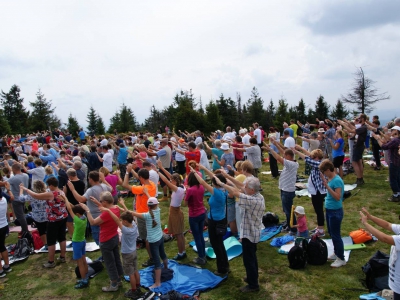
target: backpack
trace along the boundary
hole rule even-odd
[[[378,250],[362,268],[362,270],[366,276],[365,283],[370,292],[377,292],[384,289],[389,289],[388,283],[389,281],[389,255],[386,254]]]
[[[308,243],[307,239],[301,238],[297,238],[295,242],[295,244],[290,250],[288,254],[289,267],[292,269],[304,269],[307,263],[307,255]]]
[[[41,249],[44,245],[39,233],[36,229],[35,231],[32,232],[33,244],[35,250],[37,250]]]
[[[267,212],[262,218],[262,222],[265,228],[274,226],[279,224],[279,219],[278,215],[275,214],[270,212]]]
[[[371,234],[367,232],[363,229],[358,229],[360,230],[356,230],[349,233],[349,235],[352,239],[354,244],[360,244],[369,241],[373,239]]]
[[[25,238],[18,239],[18,240],[14,250],[14,256],[13,254],[14,259],[25,258],[29,256],[32,252],[32,248],[31,248],[29,243],[27,239],[26,238]]]
[[[33,248],[34,244],[34,241],[31,233],[27,231],[20,231],[18,235],[18,239],[27,239],[27,240],[29,247]]]
[[[94,261],[92,262],[87,264],[88,266],[88,276],[90,279],[93,278],[100,272],[104,269],[102,262],[98,261]],[[75,269],[75,273],[78,279],[82,278],[79,269],[78,265]]]
[[[326,243],[321,239],[317,236],[313,235],[308,244],[308,248],[307,252],[308,256],[308,264],[313,265],[322,265],[326,263],[327,261],[328,255],[328,251]]]

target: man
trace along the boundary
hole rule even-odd
[[[122,186],[126,189],[130,190],[136,197],[136,213],[147,213],[148,209],[147,202],[148,198],[142,189],[146,188],[148,194],[152,197],[156,197],[157,193],[156,186],[154,183],[149,180],[149,171],[145,169],[139,169],[138,174],[140,185],[136,186],[129,186],[129,175],[132,170],[132,165],[128,163],[127,168],[127,172],[124,177],[123,184]],[[142,264],[143,268],[154,264],[151,254],[149,244],[147,240],[147,236],[146,221],[142,218],[138,218],[137,221],[138,229],[140,238],[146,241],[146,247],[149,257],[149,258],[146,262]]]
[[[155,184],[156,188],[157,191],[158,189],[159,176],[158,174],[152,167],[151,163],[147,161],[144,161],[143,164],[143,168],[149,171],[149,180]],[[137,179],[139,179],[138,177]]]
[[[290,227],[291,210],[293,204],[293,200],[295,196],[295,186],[297,175],[297,171],[299,167],[298,163],[294,161],[294,153],[292,149],[288,149],[284,150],[281,144],[277,141],[273,141],[274,145],[278,148],[283,157],[273,150],[269,145],[265,144],[265,148],[273,155],[276,160],[284,166],[283,170],[279,178],[279,188],[281,191],[281,198],[283,210],[286,216],[287,226],[283,231],[287,232],[291,235],[295,236],[297,233],[296,227]],[[295,216],[293,218],[293,225],[297,224]]]
[[[72,193],[74,197],[78,202],[83,203],[88,202],[85,204],[89,207],[90,212],[94,219],[98,217],[101,213],[98,207],[90,198],[91,197],[95,198],[95,199],[99,200],[102,192],[107,191],[111,192],[112,188],[104,178],[104,174],[100,173],[96,171],[91,171],[89,174],[89,184],[91,187],[87,189],[85,193],[81,196],[76,190],[74,184],[69,180],[67,184],[69,189]],[[100,226],[92,225],[91,228],[93,240],[99,245]]]
[[[333,162],[332,147],[330,140],[333,140],[334,142],[334,138],[336,131],[334,127],[333,129],[333,124],[328,118],[326,121],[328,130],[325,133],[325,137],[327,140],[327,154],[330,161]]]
[[[242,152],[246,151],[247,155],[247,160],[249,160],[252,164],[254,168],[254,176],[258,177],[258,170],[262,167],[261,158],[261,150],[257,142],[257,139],[253,137],[254,138],[250,138],[250,146],[244,145],[243,144],[244,148],[241,148],[233,147],[233,150],[242,151]]]
[[[195,142],[196,146],[203,143],[203,140],[201,136],[201,133],[198,129],[195,133],[196,138],[194,142]]]
[[[147,134],[143,135],[143,141],[144,139],[143,143],[145,146],[147,150],[148,148],[151,143],[151,141],[149,140],[147,135],[145,135]]]
[[[126,169],[128,154],[127,148],[126,148],[124,143],[120,143],[118,147],[118,145],[114,143],[115,148],[118,150],[119,150],[117,158],[118,165],[119,171],[120,169],[121,178],[124,178],[126,171]]]
[[[80,128],[78,133],[77,131],[77,133],[81,141],[82,143],[82,141],[86,141],[86,135],[84,131],[83,132],[83,128]]]
[[[103,163],[103,167],[105,167],[111,172],[113,171],[112,164],[113,160],[113,156],[112,153],[109,152],[109,149],[107,145],[105,145],[101,147],[103,153],[103,157],[99,157],[101,156],[96,152],[98,160]]]
[[[251,136],[248,133],[247,129],[241,129],[239,132],[239,133],[241,136],[242,137],[242,141],[243,145],[250,145],[250,140]],[[247,153],[245,152],[244,152],[244,158],[246,161],[247,157]]]
[[[100,146],[107,146],[108,145],[108,141],[103,134],[101,137]]]
[[[360,114],[359,118],[360,126],[357,128],[344,119],[344,121],[338,120],[338,121],[348,133],[353,133],[358,136],[356,141],[354,145],[352,156],[352,165],[356,174],[357,178],[356,182],[357,186],[361,186],[365,183],[363,179],[363,168],[364,170],[363,162],[363,157],[365,146],[365,141],[367,136],[368,130],[366,124],[367,116],[364,114]]]
[[[265,209],[265,203],[264,198],[259,192],[261,187],[258,178],[253,177],[247,179],[244,188],[246,193],[243,193],[237,188],[223,183],[215,176],[216,183],[226,189],[232,195],[239,198],[239,205],[243,212],[243,217],[240,226],[240,238],[242,242],[243,256],[243,261],[246,271],[246,276],[245,281],[247,285],[240,288],[241,292],[245,293],[250,292],[255,292],[259,291],[258,273],[257,248],[257,244],[260,239],[260,232],[263,227],[262,223],[262,219]]]
[[[215,148],[210,148],[206,141],[204,144],[207,149],[207,150],[211,150],[211,155],[213,159],[212,166],[212,171],[217,171],[215,170],[220,169],[220,165],[218,164],[217,160],[221,160],[221,158],[224,152],[221,148],[222,143],[221,142],[220,140],[215,140]],[[217,157],[214,156],[216,155]],[[178,151],[177,153],[179,153]]]
[[[230,126],[227,126],[226,129],[226,133],[223,135],[222,140],[225,141],[233,142],[235,138],[235,136],[236,136],[234,132],[233,133]]]
[[[289,136],[293,138],[294,136],[294,132],[292,128],[288,126],[289,125],[285,122],[284,121],[283,126],[284,132],[286,129],[289,133]]]
[[[175,148],[175,151],[179,153],[184,154],[186,159],[186,174],[188,175],[190,171],[188,163],[193,160],[198,164],[200,163],[201,154],[199,150],[196,148],[196,144],[194,142],[190,142],[189,144],[188,142],[188,151],[185,151]]]
[[[290,127],[293,131],[293,138],[296,138],[297,137],[298,127],[298,126],[293,119],[290,120],[290,124],[289,129]]]
[[[285,129],[283,133],[284,145],[284,147],[285,149],[289,149],[294,148],[296,144],[295,139],[291,136],[290,135],[290,131],[287,129]]]

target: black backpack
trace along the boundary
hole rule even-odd
[[[29,247],[33,248],[34,246],[34,241],[32,235],[29,231],[21,231],[18,236],[18,239],[26,239],[28,243]]]
[[[279,219],[278,215],[275,214],[270,212],[268,212],[263,216],[262,221],[262,222],[265,228],[275,226],[279,224]]]
[[[322,265],[326,263],[327,261],[328,255],[328,251],[326,243],[321,239],[316,236],[314,234],[308,244],[308,248],[307,252],[308,256],[308,264],[313,265]]]
[[[27,239],[25,238],[20,238],[22,239],[18,239],[14,251],[13,258],[16,259],[26,258],[27,257],[33,252],[31,247]]]
[[[388,283],[389,281],[388,276],[389,278],[389,255],[386,254],[378,250],[362,268],[362,271],[365,273],[366,277],[365,283],[370,292],[376,292],[380,291],[384,289],[389,289]]]
[[[102,262],[98,261],[93,261],[92,263],[88,263],[88,274],[89,278],[93,278],[100,272],[104,269]],[[75,269],[75,273],[78,279],[82,278],[79,270],[78,265]]]
[[[307,263],[307,255],[308,243],[307,239],[301,238],[297,238],[295,244],[290,250],[288,254],[289,266],[292,269],[304,269]]]

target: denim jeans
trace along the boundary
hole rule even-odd
[[[332,239],[333,244],[334,248],[334,252],[337,257],[343,260],[344,260],[344,246],[343,241],[341,237],[341,225],[343,217],[343,208],[339,208],[341,209],[326,209],[326,220],[328,232]]]
[[[220,273],[227,273],[229,270],[229,264],[227,255],[226,250],[223,243],[223,236],[221,235],[217,235],[216,232],[216,228],[217,224],[222,222],[226,222],[226,220],[220,221],[215,221],[209,218],[208,223],[208,227],[210,242],[213,248],[214,252],[216,256],[217,266],[217,271]]]
[[[282,207],[284,212],[286,216],[287,226],[289,226],[291,232],[296,233],[297,233],[297,228],[290,228],[290,223],[291,211],[293,203],[293,200],[295,196],[295,192],[286,192],[282,190],[281,191],[281,195]],[[293,225],[297,225],[297,221],[295,215],[293,215]]]
[[[15,218],[19,221],[21,228],[22,231],[29,232],[28,227],[28,226],[25,215],[25,204],[26,203],[15,200],[13,201],[12,202],[12,206],[15,214],[14,218]]]
[[[164,239],[162,236],[161,239],[158,241],[153,243],[149,243],[150,249],[150,250],[154,264],[154,269],[160,269],[162,268],[162,264],[160,261],[160,256],[163,261],[167,259],[167,255],[165,254],[164,245]]]
[[[392,163],[390,163],[389,168],[389,174],[390,186],[394,194],[400,192],[400,167],[398,166],[396,166]]]
[[[123,272],[119,249],[118,244],[119,246],[119,239],[118,234],[113,237],[107,241],[100,243],[100,250],[101,250],[105,266],[109,277],[111,281],[115,282],[119,280],[124,274]]]
[[[250,288],[259,288],[258,277],[258,262],[256,254],[257,248],[257,243],[253,243],[249,240],[247,238],[243,238],[242,240],[243,256],[243,261],[246,271],[247,282]]]
[[[195,242],[199,258],[205,258],[205,243],[203,235],[204,224],[206,213],[205,213],[195,217],[189,217],[189,223]]]
[[[100,230],[100,226],[91,225],[91,229],[92,237],[96,244],[98,245],[100,244],[99,239]]]

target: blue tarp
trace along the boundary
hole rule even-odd
[[[173,270],[174,272],[173,278],[169,281],[162,283],[160,287],[154,289],[155,292],[166,294],[170,291],[174,290],[183,294],[192,295],[197,291],[204,291],[215,287],[225,279],[215,275],[209,270],[186,265],[182,265],[173,260],[169,260],[168,264],[168,268]],[[154,266],[148,267],[139,271],[140,277],[141,285],[147,288],[154,283],[153,272]],[[129,276],[125,276],[125,280],[129,280]]]
[[[268,227],[261,230],[260,242],[263,242],[268,240],[277,234],[281,232],[282,226],[271,226],[273,227]]]

